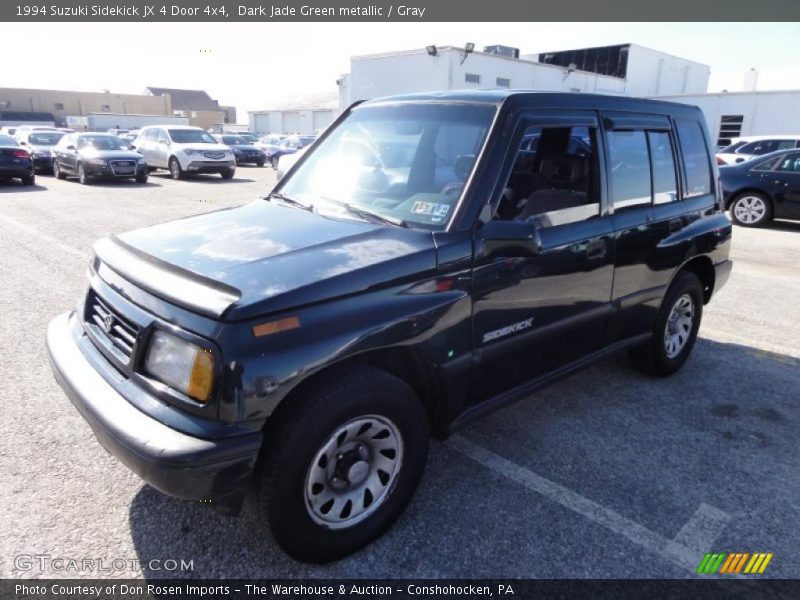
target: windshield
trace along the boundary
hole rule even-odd
[[[126,150],[130,148],[127,141],[112,135],[107,135],[101,136],[80,136],[78,140],[78,147],[81,148],[92,147],[101,150]]]
[[[65,134],[62,132],[33,132],[28,137],[28,143],[35,145],[52,146],[56,144]]]
[[[206,132],[201,130],[183,129],[170,129],[169,132],[172,141],[176,143],[209,143],[214,144],[218,142],[210,135]]]
[[[440,104],[409,104],[390,106],[365,106],[354,110],[304,161],[281,186],[280,194],[321,211],[348,204],[393,220],[428,229],[442,229],[446,223],[461,194],[483,144],[495,113],[495,107]]]
[[[247,145],[249,144],[248,140],[243,137],[239,136],[223,136],[222,139],[225,144],[230,145]]]

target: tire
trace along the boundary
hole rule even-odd
[[[147,183],[148,179],[148,175],[147,172],[141,174],[136,176],[135,179],[136,183],[138,183],[142,184]]]
[[[264,167],[265,165],[265,161],[261,160],[263,161],[259,161],[256,163],[258,167]]]
[[[773,209],[771,201],[767,196],[759,192],[745,192],[734,199],[730,205],[730,211],[731,219],[738,225],[745,227],[762,227],[772,219]]]
[[[93,178],[86,174],[85,170],[82,163],[79,163],[77,169],[79,182],[83,185],[89,185],[93,182]]]
[[[278,169],[279,157],[275,156],[274,155],[271,159],[270,157],[270,163],[273,169],[276,170]]]
[[[168,164],[171,177],[176,180],[182,179],[184,176],[184,172],[180,164],[180,163],[176,157],[170,157]]]
[[[692,273],[683,270],[676,277],[663,300],[655,321],[652,337],[645,345],[632,349],[629,354],[635,366],[641,371],[652,376],[663,377],[673,374],[682,367],[692,350],[695,343],[702,317],[703,305],[703,294],[701,281]],[[692,315],[687,322],[689,311]]]
[[[66,174],[62,172],[57,161],[54,161],[53,166],[53,170],[54,176],[58,179],[66,179]]]
[[[235,169],[231,168],[229,168],[220,172],[220,175],[223,179],[227,180],[232,179],[235,173]]]
[[[31,175],[25,176],[21,178],[22,182],[22,184],[27,186],[31,186],[35,184],[35,175],[33,172]]]
[[[421,401],[405,382],[384,371],[366,365],[339,371],[312,384],[268,424],[267,441],[256,473],[254,495],[256,516],[261,525],[270,529],[276,542],[291,556],[306,562],[323,563],[341,558],[363,547],[384,533],[401,514],[412,497],[422,476],[427,458],[429,437],[427,416]],[[354,495],[348,514],[346,497],[349,492]],[[347,433],[344,442],[336,443],[342,431]],[[364,478],[354,484],[347,480],[351,477]],[[331,456],[330,462],[323,461],[322,455]],[[374,495],[366,489],[376,489]]]

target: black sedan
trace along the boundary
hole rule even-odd
[[[20,141],[20,145],[29,151],[34,164],[34,168],[36,172],[51,172],[53,167],[53,160],[51,150],[60,140],[66,132],[49,130],[33,130],[23,136],[25,137]]]
[[[238,135],[223,134],[217,137],[219,142],[230,147],[234,154],[237,165],[246,163],[255,164],[260,167],[263,167],[266,161],[266,154],[261,150],[255,146],[245,137]]]
[[[738,225],[749,227],[762,226],[774,218],[791,219],[800,219],[800,150],[784,150],[755,158],[739,164],[719,167],[726,209],[730,209],[731,219]]]
[[[82,184],[90,184],[96,179],[110,179],[133,178],[139,183],[146,183],[148,178],[147,163],[143,156],[130,148],[129,143],[115,135],[104,133],[72,133],[63,137],[53,150],[53,167],[55,176],[61,180],[69,176],[76,176]]]
[[[29,153],[26,149],[20,147],[12,137],[0,134],[0,180],[5,180],[11,178],[19,178],[24,185],[33,185],[35,182],[35,177],[32,159]]]

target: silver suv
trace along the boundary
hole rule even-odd
[[[223,179],[231,179],[235,172],[236,163],[233,152],[226,146],[217,142],[210,134],[198,127],[182,126],[150,126],[142,128],[133,145],[146,159],[150,169],[161,168],[168,169],[174,179],[182,179],[185,174],[202,173],[219,173]]]

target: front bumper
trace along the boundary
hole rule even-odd
[[[262,442],[261,432],[218,439],[200,439],[170,428],[136,408],[107,381],[106,377],[122,378],[91,343],[77,321],[74,313],[60,315],[51,321],[47,329],[46,344],[55,379],[90,426],[103,447],[150,485],[168,495],[187,500],[206,502],[221,512],[235,514],[240,510]]]
[[[236,155],[235,160],[237,164],[264,164],[266,161],[266,155],[262,154],[252,155],[243,155],[239,154],[241,155]]]
[[[236,168],[236,159],[224,160],[205,160],[200,159],[196,160],[191,160],[185,165],[184,170],[190,173],[220,173]]]
[[[98,178],[119,179],[142,177],[147,174],[147,164],[137,164],[133,171],[116,168],[116,169],[109,165],[103,165],[90,163],[86,162],[84,166],[85,171],[89,176]]]

